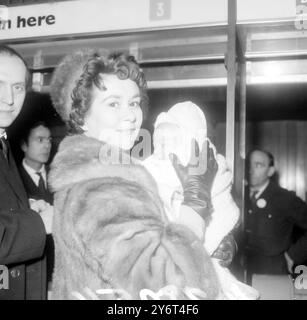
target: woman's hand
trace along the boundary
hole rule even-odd
[[[212,258],[216,258],[216,259],[220,260],[220,265],[224,267],[228,267],[231,263],[235,255],[237,250],[237,246],[234,238],[233,235],[229,234],[224,238],[219,246],[216,250],[212,255]]]
[[[170,159],[175,170],[181,182],[184,193],[184,199],[183,204],[190,207],[200,215],[204,219],[208,218],[211,212],[211,189],[218,167],[215,157],[213,148],[208,143],[204,143],[200,154],[198,144],[194,139],[191,144],[191,149],[192,149],[190,161],[187,166],[183,166],[175,154],[170,154]],[[196,158],[198,160],[196,164],[194,163]],[[197,156],[194,158],[193,155]]]

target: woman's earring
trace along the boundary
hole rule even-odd
[[[81,129],[85,131],[85,132],[88,131],[88,127],[86,125],[82,125],[84,126],[81,126]]]

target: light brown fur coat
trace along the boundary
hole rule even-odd
[[[136,163],[125,165],[112,165],[101,161],[99,154],[102,143],[97,140],[80,135],[76,135],[64,139],[52,164],[49,178],[50,186],[55,193],[54,205],[55,209],[53,232],[55,240],[55,271],[53,285],[53,299],[76,299],[75,291],[89,299],[88,291],[96,293],[100,289],[124,289],[131,299],[140,299],[140,290],[146,288],[156,292],[167,285],[175,285],[178,290],[177,299],[186,299],[184,288],[189,287],[198,288],[205,292],[208,299],[215,299],[219,290],[215,273],[209,257],[194,234],[184,226],[168,223],[154,180],[144,167]],[[103,299],[115,299],[118,295],[110,294],[97,297]]]

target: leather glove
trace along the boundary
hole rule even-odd
[[[198,143],[193,139],[191,144],[191,158],[187,166],[183,166],[175,154],[170,154],[170,159],[175,170],[181,182],[184,193],[184,199],[183,204],[190,207],[202,217],[206,222],[209,217],[212,209],[211,198],[211,190],[214,178],[218,169],[218,166],[215,158],[213,149],[208,145],[210,144],[205,142],[200,153],[199,151]],[[192,156],[195,154],[198,160],[195,166],[195,160]],[[199,174],[197,168],[200,168]],[[204,167],[205,163],[208,166]]]
[[[231,263],[235,255],[237,250],[237,246],[234,238],[233,235],[229,234],[224,238],[219,246],[216,250],[212,255],[212,257],[220,260],[220,265],[224,267],[228,267]]]

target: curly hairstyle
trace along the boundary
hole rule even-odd
[[[108,54],[104,51],[85,49],[65,57],[57,68],[54,73],[51,85],[51,98],[56,109],[62,118],[68,125],[70,133],[74,134],[79,133],[83,133],[84,118],[91,106],[93,97],[93,89],[96,87],[101,90],[106,90],[103,81],[103,75],[109,74],[116,75],[120,80],[129,79],[135,82],[138,86],[140,90],[141,100],[141,107],[145,119],[147,113],[148,107],[147,86],[144,74],[133,56],[123,53],[112,53]]]

